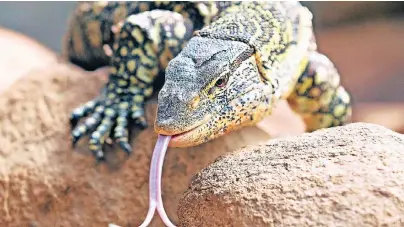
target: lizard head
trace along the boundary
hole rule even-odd
[[[155,131],[160,134],[172,136],[170,147],[186,147],[198,145],[245,126],[254,124],[263,118],[271,108],[272,89],[261,78],[256,61],[253,48],[244,43],[236,41],[230,41],[200,37],[193,37],[179,54],[168,63],[165,75],[165,82],[158,95],[158,101],[157,116],[155,122]]]

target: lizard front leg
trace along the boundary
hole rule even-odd
[[[317,52],[312,52],[309,56],[309,62],[305,70],[299,78],[294,90],[287,99],[293,110],[301,115],[306,125],[306,131],[310,132],[322,128],[340,126],[350,121],[352,112],[351,105],[351,99],[348,93],[340,84],[340,76],[333,64],[327,57]]]
[[[104,153],[102,149],[105,140],[110,134],[125,152],[130,153],[131,149],[128,140],[128,129],[134,123],[144,129],[147,125],[144,110],[145,100],[153,94],[153,83],[159,73],[181,49],[187,40],[191,37],[193,28],[192,24],[188,19],[184,19],[180,14],[168,11],[158,10],[153,10],[128,17],[119,27],[119,33],[112,49],[113,54],[110,66],[112,65],[109,79],[100,96],[75,109],[71,116],[73,144],[86,134],[90,134],[90,149],[98,160],[104,159]],[[78,121],[89,116],[84,122],[76,127]]]

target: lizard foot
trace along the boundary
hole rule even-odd
[[[105,160],[105,155],[102,148],[106,140],[111,136],[114,141],[128,154],[131,154],[132,149],[129,144],[128,127],[133,123],[143,129],[147,128],[148,126],[144,113],[143,100],[139,100],[139,96],[126,94],[117,96],[117,98],[113,100],[103,97],[99,97],[90,101],[74,110],[71,115],[70,122],[72,129],[72,139],[73,147],[85,135],[90,134],[89,145],[90,150],[98,161]],[[86,118],[84,122],[79,124],[79,120]],[[134,97],[137,97],[136,102]]]

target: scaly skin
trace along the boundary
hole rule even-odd
[[[259,2],[196,3],[188,2],[154,3],[109,3],[99,8],[99,3],[85,7],[81,6],[72,20],[72,25],[66,43],[66,56],[73,62],[89,70],[108,64],[112,66],[110,78],[101,95],[94,100],[73,111],[72,118],[73,127],[82,118],[91,114],[83,124],[73,128],[74,143],[84,135],[90,133],[90,148],[99,159],[103,158],[102,146],[106,138],[110,135],[129,153],[131,149],[128,143],[128,130],[134,121],[146,128],[143,109],[146,98],[156,91],[154,84],[165,69],[165,82],[158,95],[158,108],[155,123],[155,131],[160,134],[173,136],[169,146],[182,147],[195,146],[246,126],[255,124],[270,114],[273,108],[280,99],[287,99],[295,111],[303,117],[308,131],[341,125],[349,121],[351,113],[350,98],[347,92],[340,86],[338,72],[328,58],[317,52],[314,35],[312,30],[311,13],[297,2],[281,2],[263,1]],[[112,44],[111,59],[103,51],[104,46]],[[115,35],[105,27],[115,25]],[[169,11],[155,10],[164,9]]]
[[[195,29],[200,29],[205,23],[209,23],[212,17],[232,3],[153,2],[85,2],[78,5],[70,21],[69,29],[64,41],[63,55],[73,63],[82,67],[87,70],[93,70],[103,66],[111,66],[109,80],[103,89],[100,96],[73,110],[71,119],[73,144],[77,143],[83,136],[89,134],[89,146],[96,158],[100,160],[104,159],[103,145],[108,137],[112,137],[127,153],[132,152],[128,140],[130,126],[137,125],[144,129],[147,125],[144,115],[144,108],[145,100],[153,94],[156,80],[162,73],[171,59],[179,53]],[[79,124],[79,121],[86,117],[85,121]]]

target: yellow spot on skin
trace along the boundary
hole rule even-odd
[[[174,32],[175,36],[181,39],[183,38],[186,32],[186,28],[184,24],[180,23],[178,24],[174,27]]]
[[[97,132],[94,132],[92,136],[96,138],[100,138],[101,136],[101,134],[100,133],[96,131]]]
[[[297,100],[297,105],[299,108],[299,112],[314,112],[320,109],[320,103],[316,100],[311,99],[302,97]]]
[[[153,88],[148,88],[144,90],[144,95],[147,97],[151,96],[153,92]]]
[[[99,147],[97,145],[91,144],[89,146],[90,150],[97,150]]]
[[[126,121],[127,120],[123,117],[118,117],[117,120],[118,123],[122,123]],[[116,130],[118,128],[122,129],[122,127],[118,126],[117,125]]]
[[[138,84],[138,80],[135,76],[131,76],[130,79],[131,84],[134,85]]]
[[[127,47],[121,47],[121,48],[120,52],[121,56],[127,56],[128,52],[128,51]]]
[[[326,90],[322,95],[320,99],[320,103],[330,103],[332,99],[335,94],[334,91],[330,90]]]
[[[142,51],[138,48],[134,49],[131,51],[131,53],[133,56],[138,56],[142,54]]]
[[[139,95],[135,95],[133,98],[133,101],[136,103],[140,103],[144,101],[144,100],[143,96]]]
[[[129,89],[130,92],[134,94],[142,92],[141,91],[141,89],[135,86],[130,86]]]
[[[151,83],[152,82],[152,78],[148,75],[150,75],[148,70],[144,67],[143,66],[139,66],[138,70],[137,71],[137,77],[143,81],[147,83]]]
[[[118,80],[118,85],[122,87],[122,86],[126,86],[128,84],[126,80]]]
[[[151,43],[146,43],[148,44],[145,44],[144,48],[147,56],[154,56],[155,54],[154,55],[155,51],[154,52],[153,47]]]
[[[113,45],[113,49],[116,50],[117,50],[119,46],[118,43],[114,43]]]
[[[117,75],[121,75],[120,76],[124,74],[125,72],[125,70],[124,63],[120,63],[120,65]]]
[[[200,97],[199,96],[195,96],[197,97],[194,97],[191,103],[192,108],[195,108],[199,105],[200,101]]]
[[[116,74],[117,72],[117,71],[116,67],[113,67],[110,69],[111,71],[110,70],[111,74]]]
[[[127,38],[128,37],[128,33],[125,31],[124,31],[120,33],[120,38],[123,39]]]
[[[131,33],[131,35],[138,41],[136,42],[143,43],[144,41],[144,36],[140,30],[141,29],[135,28]]]
[[[118,134],[122,135],[122,131],[124,130],[122,126],[116,126],[115,131],[121,132]],[[118,122],[123,122],[125,119],[122,117],[118,117],[117,122],[120,123]]]
[[[127,67],[130,72],[133,72],[135,70],[136,66],[136,61],[134,60],[129,60],[127,64]]]
[[[113,99],[117,96],[113,93],[109,93],[107,97],[112,100]]]
[[[321,90],[318,88],[312,88],[309,93],[310,95],[310,96],[314,97],[318,97],[321,93]]]
[[[111,84],[113,83],[109,84],[108,88],[111,90],[115,87],[115,84]]]
[[[82,125],[78,127],[78,131],[82,133],[84,133],[86,131],[86,127],[83,125]]]
[[[323,115],[321,124],[320,125],[321,128],[324,128],[332,124],[332,123],[334,119],[332,115],[328,114],[324,115]]]
[[[119,107],[122,109],[124,109],[128,108],[129,104],[127,102],[124,102],[120,103]]]
[[[140,59],[142,64],[145,65],[150,66],[154,66],[156,63],[157,62],[150,59],[144,55],[142,55],[142,57]]]
[[[301,86],[298,90],[300,91],[297,91],[301,94],[302,94],[313,85],[313,80],[312,78],[308,78],[304,80],[302,85]]]
[[[333,112],[334,116],[338,118],[342,116],[344,113],[345,108],[344,105],[339,105],[335,107],[334,106],[334,110]]]
[[[182,10],[184,6],[182,5],[177,5],[175,6],[173,11],[176,12],[181,12],[181,10]]]
[[[160,23],[157,23],[153,26],[155,27],[151,30],[150,35],[151,40],[152,40],[156,43],[161,43],[160,35],[159,32],[160,30],[158,29],[160,25]]]
[[[107,116],[111,116],[115,113],[114,110],[110,109],[106,109],[105,113]]]
[[[340,125],[340,121],[336,119],[334,119],[333,124],[336,125]]]

